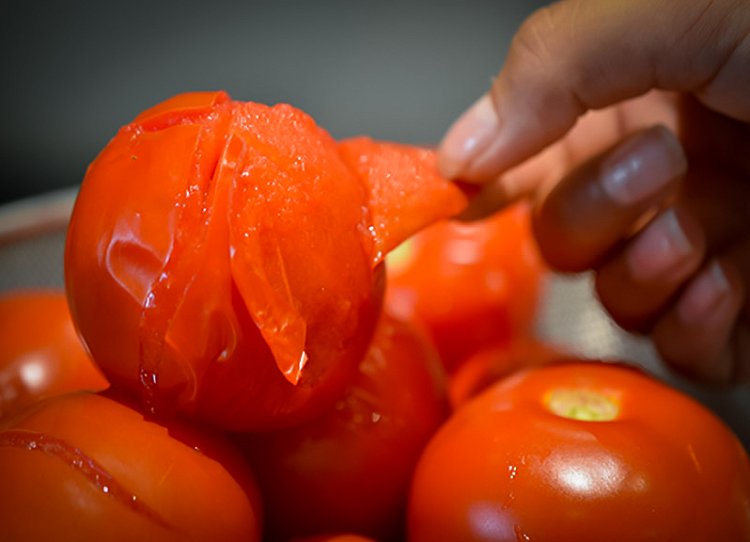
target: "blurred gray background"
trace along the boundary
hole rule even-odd
[[[86,166],[120,126],[133,118],[138,112],[174,94],[185,91],[225,89],[236,99],[273,103],[286,101],[307,111],[337,138],[365,133],[376,137],[413,143],[436,143],[454,118],[486,88],[501,65],[512,34],[527,15],[546,2],[514,0],[363,2],[339,0],[297,1],[184,1],[68,2],[4,0],[0,12],[0,203],[81,182]]]

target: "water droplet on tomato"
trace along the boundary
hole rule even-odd
[[[531,537],[523,531],[519,525],[514,525],[514,532],[516,536],[517,541],[520,542],[529,542],[531,541]]]

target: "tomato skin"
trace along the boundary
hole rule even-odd
[[[104,396],[88,393],[74,393],[40,403],[0,426],[0,539],[10,541],[40,541],[64,539],[81,541],[116,540],[182,541],[191,540],[260,541],[261,504],[252,475],[234,450],[218,436],[178,422],[163,426],[148,420],[125,404]]]
[[[407,320],[419,320],[428,328],[447,369],[451,373],[465,360],[479,351],[508,344],[517,337],[528,334],[535,317],[546,269],[534,241],[530,224],[530,208],[525,204],[517,204],[487,219],[471,223],[443,221],[419,232],[388,257],[388,281],[385,304],[395,314]]]
[[[107,381],[95,366],[78,337],[72,322],[64,293],[56,290],[18,290],[0,295],[0,420],[43,398],[80,390],[102,391],[108,387]]]
[[[409,504],[409,542],[434,540],[553,541],[661,541],[750,540],[750,461],[738,440],[722,422],[698,403],[633,369],[608,364],[570,363],[523,371],[495,385],[455,413],[428,445],[417,468]],[[545,402],[554,390],[591,390],[612,397],[620,412],[610,421],[586,421],[555,415]]]
[[[411,474],[423,447],[447,415],[444,375],[434,349],[426,338],[409,325],[384,314],[367,356],[360,364],[358,375],[332,409],[318,418],[298,427],[259,436],[240,435],[241,446],[258,476],[267,512],[267,535],[272,541],[324,533],[347,532],[370,536],[379,540],[398,539],[403,532],[404,513]]]
[[[115,387],[141,397],[146,409],[163,417],[177,411],[231,430],[269,430],[299,424],[328,408],[350,380],[371,339],[382,302],[383,267],[375,255],[375,245],[389,245],[388,237],[408,235],[411,231],[386,227],[374,232],[368,205],[371,194],[387,192],[387,179],[382,170],[351,168],[338,144],[305,113],[286,104],[272,106],[232,101],[225,92],[181,94],[142,113],[121,129],[89,167],[76,202],[68,233],[65,256],[66,286],[74,319],[92,355]],[[466,199],[446,180],[427,174],[405,183],[413,189],[434,187],[435,210],[410,223],[413,228],[459,209]],[[403,158],[401,175],[411,174],[420,155],[388,147]],[[357,145],[348,145],[348,160],[355,159],[360,151]]]

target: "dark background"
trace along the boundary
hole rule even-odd
[[[225,1],[33,2],[4,0],[0,10],[0,203],[80,183],[87,165],[119,127],[142,110],[174,94],[187,91],[225,89],[236,99],[268,103],[289,102],[307,111],[337,138],[366,133],[379,138],[415,143],[436,143],[454,118],[485,90],[501,65],[511,37],[523,19],[544,1],[513,0],[367,2],[326,0],[314,1]]]

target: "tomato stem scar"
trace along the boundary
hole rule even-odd
[[[618,417],[620,409],[618,402],[612,397],[599,391],[583,388],[556,388],[546,394],[544,402],[547,409],[558,416],[581,421],[609,421]]]

